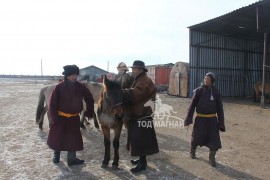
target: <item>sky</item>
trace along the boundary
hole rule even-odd
[[[180,61],[185,62],[189,62],[189,31],[188,27],[225,14],[258,1],[255,0],[145,0],[6,0],[0,2],[0,74],[33,75],[61,75],[63,71],[63,65],[76,64],[79,68],[83,68],[93,65],[105,70],[116,73],[117,71],[116,67],[120,62],[124,62],[131,67],[134,60],[142,60],[147,65],[174,63]]]

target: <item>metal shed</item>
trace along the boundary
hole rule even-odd
[[[169,88],[169,94],[172,95],[184,97],[188,97],[188,93],[189,89],[188,87],[189,73],[189,64],[184,62],[180,62],[180,61],[176,63],[175,63],[170,73]]]
[[[189,51],[190,63],[189,90],[189,96],[193,96],[193,90],[200,85],[205,74],[210,71],[215,73],[217,78],[215,85],[221,92],[222,96],[239,97],[249,97],[253,96],[253,86],[255,82],[262,80],[263,72],[263,61],[265,57],[265,64],[269,64],[269,57],[265,56],[264,52],[269,52],[265,38],[270,27],[270,23],[269,19],[270,15],[270,0],[263,0],[241,8],[232,12],[205,22],[188,27],[190,36],[190,53]],[[270,82],[270,74],[268,69],[265,78],[266,81]],[[266,51],[263,50],[266,46]]]
[[[98,79],[100,79],[101,75],[108,74],[108,72],[102,69],[92,65],[81,69],[80,70],[80,74],[79,78],[80,80],[84,80],[88,81],[97,82]]]

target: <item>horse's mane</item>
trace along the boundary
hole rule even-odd
[[[99,114],[101,111],[103,107],[102,108],[103,98],[104,98],[103,95],[104,91],[107,91],[107,89],[114,88],[121,90],[119,89],[121,89],[121,85],[117,82],[112,80],[106,79],[107,80],[103,82],[103,88],[101,89],[100,96],[98,100],[98,106],[97,113]]]
[[[121,89],[121,85],[117,82],[112,80],[107,80],[105,84],[104,85],[108,88],[114,88]]]

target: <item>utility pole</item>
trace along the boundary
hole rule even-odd
[[[42,81],[43,79],[43,72],[42,59],[41,60],[41,71]]]

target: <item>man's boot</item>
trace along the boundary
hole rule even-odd
[[[141,171],[146,170],[147,161],[146,160],[146,156],[141,156],[135,168],[132,168],[131,171],[132,173],[136,173]]]
[[[209,155],[209,162],[212,167],[216,167],[216,163],[215,159],[216,151],[218,150],[210,150]]]
[[[138,164],[140,159],[135,159],[130,161],[133,165],[137,165]]]
[[[54,151],[53,162],[54,163],[59,163],[60,157],[60,151]]]
[[[76,157],[76,152],[74,151],[68,151],[67,157],[68,159],[68,166],[76,165],[83,164],[84,164],[84,160],[81,160]]]
[[[139,163],[140,159],[139,157],[139,159],[135,159],[130,161],[133,165],[137,165]],[[147,161],[145,157],[145,162],[147,166]]]
[[[196,147],[191,147],[190,151],[190,155],[191,159],[195,159],[196,157],[195,152],[196,154]]]

